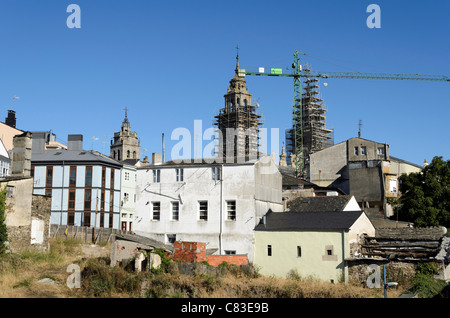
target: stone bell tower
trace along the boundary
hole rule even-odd
[[[219,146],[218,153],[219,157],[243,157],[247,159],[250,157],[259,157],[258,149],[259,143],[259,128],[262,124],[261,117],[257,112],[258,105],[252,105],[251,100],[252,96],[249,92],[244,75],[240,73],[239,62],[239,55],[237,55],[235,73],[234,77],[230,80],[230,84],[226,94],[224,96],[225,102],[224,106],[215,117],[215,125],[221,134],[221,140],[219,140]]]
[[[113,137],[111,141],[110,150],[110,157],[114,159],[119,161],[123,161],[129,159],[135,159],[140,160],[140,138],[137,137],[137,132],[132,132],[131,127],[129,121],[127,117],[127,108],[125,108],[125,117],[122,123],[121,129],[119,132],[115,132]]]

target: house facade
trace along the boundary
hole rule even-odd
[[[269,155],[258,160],[249,161],[244,163],[231,163],[223,164],[202,162],[177,164],[173,162],[149,165],[137,169],[136,204],[136,220],[134,224],[134,231],[138,234],[155,239],[166,244],[178,241],[205,242],[208,250],[214,250],[216,255],[233,254],[247,254],[250,262],[253,257],[253,230],[267,210],[282,211],[281,184],[281,176],[274,161]]]
[[[136,166],[124,163],[123,165],[121,179],[121,194],[120,209],[121,207],[120,216],[120,229],[126,231],[133,231],[134,227],[133,225],[135,217],[136,195],[136,180],[137,176],[136,171]]]
[[[391,157],[389,153],[389,145],[361,138],[352,138],[345,141],[314,153],[310,155],[309,176],[309,181],[322,186],[330,186],[338,188],[349,194],[354,195],[359,205],[370,213],[369,217],[389,217],[393,215],[392,209],[387,202],[387,198],[395,198],[399,196],[398,189],[398,179],[402,173],[406,173],[420,171],[421,167],[397,158]]]
[[[122,164],[105,156],[98,155],[82,149],[82,135],[68,135],[68,149],[59,149],[45,150],[45,141],[42,135],[36,133],[33,137],[33,148],[31,162],[32,174],[34,178],[34,189],[32,193],[51,196],[51,224],[93,227],[95,223],[98,227],[106,227],[119,229],[120,209],[121,173]]]
[[[281,213],[269,212],[255,229],[255,255],[254,264],[260,268],[260,273],[264,275],[274,275],[280,277],[285,277],[294,271],[303,278],[313,278],[331,282],[348,282],[348,266],[346,260],[357,251],[360,237],[364,234],[372,236],[375,234],[375,229],[363,211],[332,211],[330,212],[285,212]]]

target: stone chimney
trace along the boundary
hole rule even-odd
[[[162,162],[162,157],[161,153],[152,153],[152,164],[161,164]]]
[[[13,136],[12,162],[11,169],[11,177],[31,177],[31,160],[33,141],[31,132],[26,132],[24,134]]]
[[[68,150],[78,151],[82,151],[83,149],[83,135],[79,134],[75,134],[71,135],[68,135]]]

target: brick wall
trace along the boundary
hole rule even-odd
[[[247,255],[212,255],[206,256],[206,244],[198,242],[190,242],[176,241],[174,244],[174,253],[173,260],[179,261],[187,263],[200,262],[206,261],[212,266],[217,266],[224,262],[235,265],[248,265],[248,259]]]
[[[226,262],[229,264],[238,265],[248,265],[248,258],[246,254],[244,255],[213,255],[207,256],[207,262],[212,266],[216,267],[221,264],[221,263]]]

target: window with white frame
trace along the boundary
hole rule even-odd
[[[159,183],[160,181],[160,170],[158,169],[154,169],[156,170],[152,170],[153,176],[153,182],[155,183]]]
[[[208,202],[206,201],[199,201],[199,220],[207,221],[208,217]]]
[[[233,201],[227,201],[227,219],[230,220],[236,220],[236,201],[232,200]]]
[[[171,205],[172,209],[172,220],[179,220],[179,202],[177,201],[173,201]]]
[[[152,202],[152,212],[153,216],[152,219],[155,220],[160,220],[160,202]]]
[[[183,168],[177,168],[176,171],[176,181],[179,182],[183,182],[184,180],[184,173]]]

